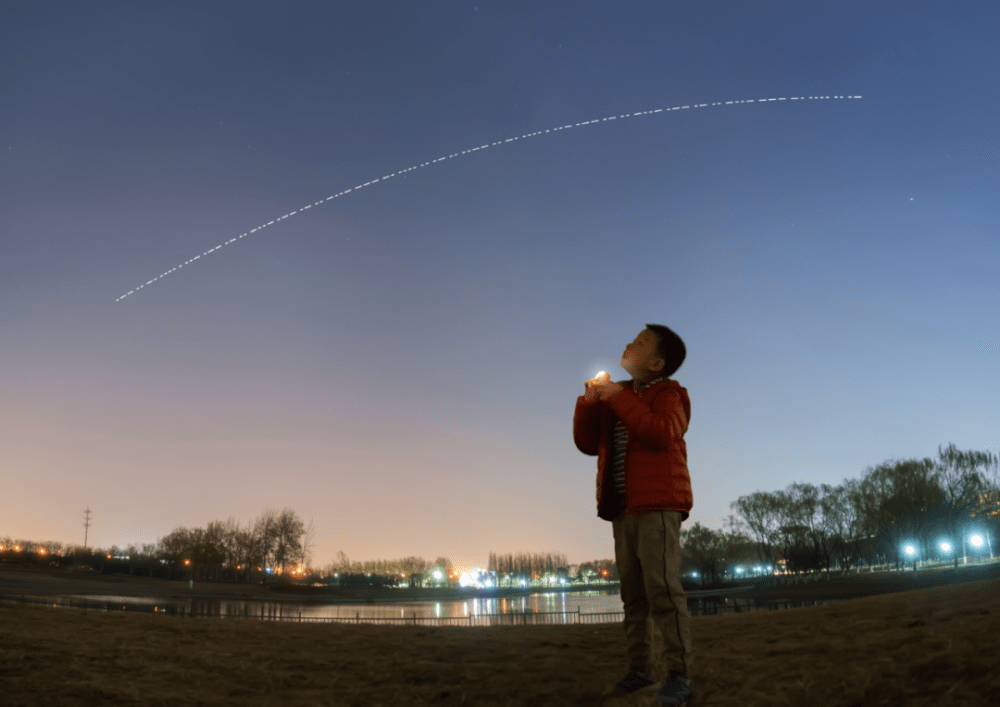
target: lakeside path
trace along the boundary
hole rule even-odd
[[[281,623],[184,618],[153,614],[59,609],[0,602],[0,702],[11,707],[108,705],[146,707],[165,705],[341,705],[363,707],[423,705],[503,707],[655,706],[651,691],[617,699],[601,697],[628,669],[621,625],[565,625],[474,628]],[[695,694],[690,707],[858,707],[864,705],[906,705],[916,707],[1000,704],[1000,682],[995,659],[1000,653],[1000,594],[997,580],[991,579],[868,597],[805,608],[692,618]]]

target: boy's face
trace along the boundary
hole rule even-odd
[[[620,365],[635,379],[654,378],[663,367],[664,361],[656,354],[656,347],[658,342],[656,334],[650,330],[645,329],[636,336],[633,342],[627,345],[621,359]]]

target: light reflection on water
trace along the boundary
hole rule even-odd
[[[515,615],[541,613],[578,613],[583,614],[621,612],[621,603],[617,593],[589,592],[585,593],[553,592],[528,596],[491,598],[473,598],[455,601],[411,601],[353,604],[282,604],[277,602],[218,600],[190,600],[184,603],[187,613],[224,616],[252,616],[299,617],[306,619],[400,619],[461,618],[500,615]]]
[[[506,617],[511,620],[521,616],[546,615],[546,623],[575,623],[589,615],[601,621],[619,622],[622,609],[619,593],[615,590],[572,592],[556,591],[513,597],[483,598],[449,601],[410,601],[356,604],[312,604],[270,601],[214,599],[143,598],[109,595],[72,595],[49,599],[43,602],[64,606],[86,607],[120,611],[151,611],[190,616],[297,621],[356,620],[403,622],[440,619],[463,626],[462,619],[470,619],[469,626],[495,622],[485,617]],[[773,605],[742,598],[724,597],[689,597],[687,603],[691,616],[722,614],[824,604],[830,600],[802,600]]]
[[[152,611],[197,616],[301,620],[358,619],[458,619],[487,616],[560,613],[587,614],[619,612],[622,608],[617,589],[607,591],[569,592],[550,592],[514,597],[480,598],[452,601],[409,601],[354,604],[323,604],[231,599],[177,598],[146,598],[112,595],[70,595],[52,598],[44,602],[64,606],[90,607],[109,610]]]

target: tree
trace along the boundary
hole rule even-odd
[[[308,567],[312,567],[313,557],[313,552],[315,548],[315,533],[312,518],[305,528],[302,538],[302,546],[301,550],[302,564]]]
[[[263,559],[259,552],[254,533],[254,529],[249,520],[245,529],[231,519],[232,523],[230,530],[233,540],[237,577],[242,576],[248,584],[253,576],[253,570],[258,566],[263,567]]]
[[[703,585],[707,583],[715,584],[726,557],[727,539],[723,532],[703,527],[697,521],[691,528],[681,530],[682,556],[698,570]]]
[[[807,483],[792,483],[787,490],[788,498],[790,503],[789,510],[792,523],[800,527],[804,538],[803,545],[809,549],[803,553],[803,568],[813,570],[826,570],[828,577],[831,558],[830,540],[823,519],[823,507],[821,493],[825,495],[826,491]]]
[[[276,568],[280,568],[281,574],[285,573],[289,563],[301,562],[302,556],[302,537],[305,533],[305,525],[293,510],[286,508],[275,518],[274,541],[274,560]]]
[[[269,559],[273,557],[278,535],[278,515],[276,511],[270,508],[265,510],[257,520],[254,527],[252,538],[254,546],[254,555],[261,558],[261,568],[266,573],[268,566]]]
[[[349,573],[351,569],[351,562],[343,551],[339,550],[337,553],[335,561],[331,564],[334,571],[338,573]]]
[[[926,557],[928,553],[928,537],[938,514],[944,506],[944,494],[934,475],[934,463],[929,459],[888,460],[874,468],[867,469],[859,487],[865,528],[878,537],[883,553],[899,567],[903,542],[911,541],[921,546]]]
[[[991,473],[995,478],[998,458],[988,451],[960,451],[952,443],[945,449],[939,448],[938,458],[934,464],[934,474],[943,496],[944,516],[942,525],[950,537],[953,549],[954,567],[958,567],[958,546],[966,531],[965,526],[981,504],[981,499],[987,495],[991,489]]]
[[[778,491],[773,493],[774,512],[778,526],[774,533],[775,545],[785,561],[786,571],[797,573],[809,567],[809,553],[807,535],[807,528],[798,521],[797,515],[793,507],[794,500],[788,491]]]
[[[438,557],[434,562],[430,571],[441,570],[443,577],[443,581],[450,582],[454,571],[454,567],[450,560],[444,557]]]
[[[780,523],[778,507],[776,499],[772,494],[758,491],[751,494],[740,497],[729,505],[736,511],[736,516],[731,523],[734,529],[745,531],[755,543],[760,561],[769,564],[773,564],[774,558],[774,545]]]
[[[857,480],[846,479],[840,486],[832,487],[825,484],[821,486],[822,495],[821,502],[824,527],[831,540],[831,548],[843,572],[849,572],[852,565],[859,556],[860,527],[858,506],[855,502],[858,484]]]

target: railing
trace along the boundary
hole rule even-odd
[[[18,595],[0,596],[0,601],[42,605],[57,608],[79,608],[106,611],[135,611],[149,613],[159,613],[188,618],[211,618],[241,621],[268,621],[321,624],[453,626],[471,627],[476,626],[560,625],[616,623],[623,621],[624,612],[581,613],[579,606],[575,611],[547,612],[523,612],[500,614],[476,614],[448,617],[419,617],[415,615],[392,617],[362,617],[358,611],[353,615],[319,617],[303,615],[300,607],[269,606],[254,610],[249,607],[236,611],[229,608],[225,614],[220,611],[192,610],[190,606],[178,605],[154,606],[152,601],[122,602],[83,597],[45,597]],[[831,599],[804,599],[773,602],[760,602],[738,596],[730,603],[724,598],[689,599],[689,609],[691,616],[719,615],[815,606],[838,601]]]
[[[579,609],[575,612],[524,612],[504,614],[484,614],[455,617],[360,617],[360,612],[354,617],[293,617],[287,616],[275,619],[295,622],[394,625],[513,626],[518,625],[559,625],[613,623],[620,622],[624,616],[623,612],[581,613]],[[234,616],[235,619],[252,620]]]
[[[523,612],[504,614],[483,614],[454,617],[361,617],[359,611],[353,616],[316,617],[302,615],[301,611],[249,611],[222,613],[191,611],[182,606],[152,606],[152,601],[132,602],[111,602],[80,597],[72,598],[17,595],[0,596],[0,601],[48,606],[55,608],[73,608],[94,609],[102,611],[130,611],[148,613],[163,613],[174,616],[190,618],[212,618],[242,621],[269,621],[303,623],[337,623],[363,625],[417,625],[494,626],[617,623],[624,618],[623,612],[581,613],[578,607],[576,612]]]

